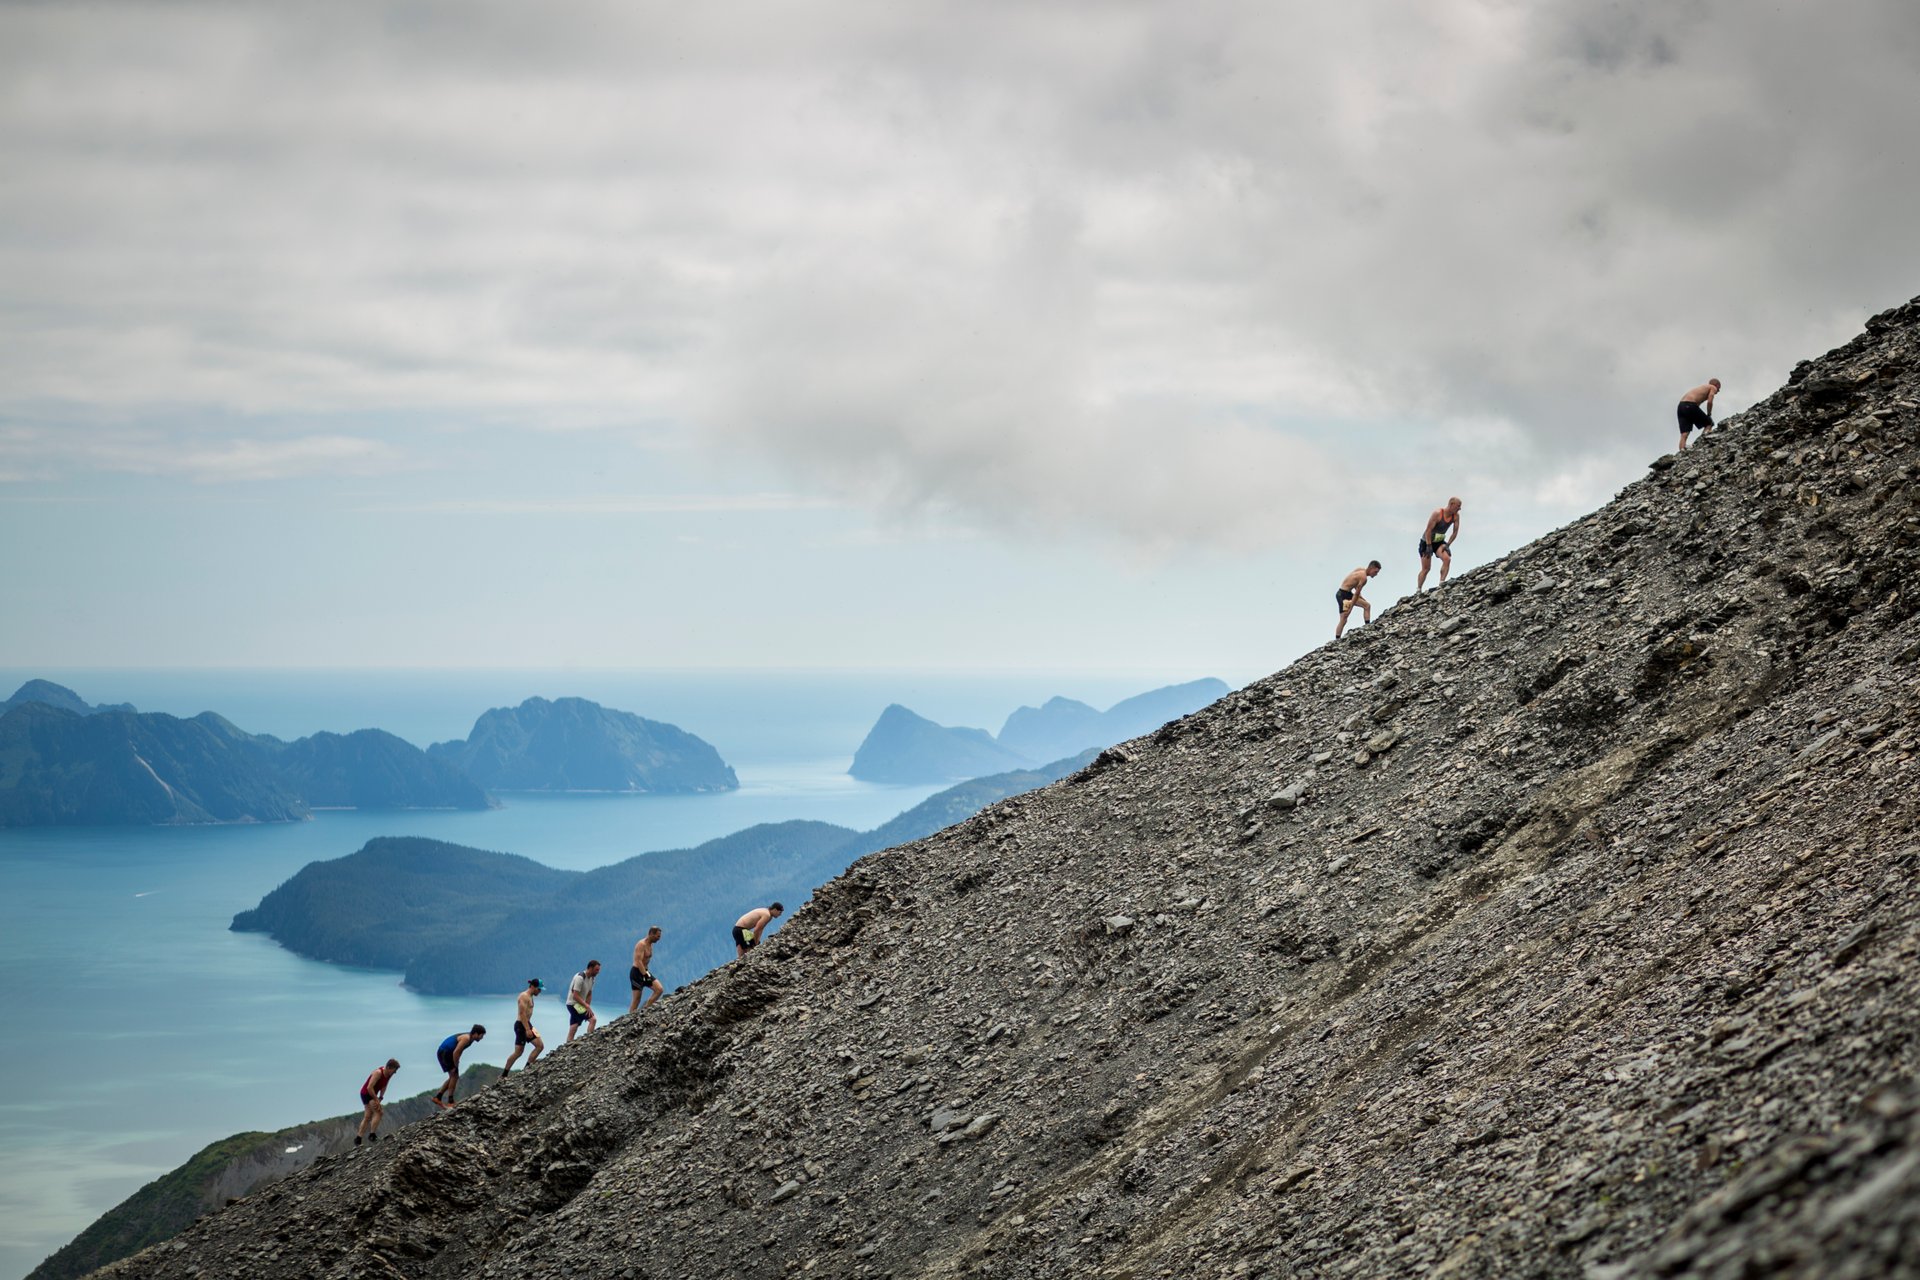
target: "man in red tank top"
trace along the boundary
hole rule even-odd
[[[363,1114],[354,1139],[354,1145],[359,1146],[364,1138],[368,1141],[377,1141],[377,1129],[384,1115],[384,1096],[387,1086],[400,1066],[398,1060],[390,1058],[384,1066],[376,1068],[364,1081],[360,1093],[363,1109]]]

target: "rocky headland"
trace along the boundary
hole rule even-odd
[[[188,718],[103,707],[73,708],[66,700],[17,699],[0,717],[0,827],[51,825],[128,825],[268,822],[306,819],[314,807],[483,809],[493,804],[487,793],[464,774],[391,734],[371,729],[345,735],[321,733],[291,742],[246,732],[212,711]]]
[[[1899,308],[1586,518],[1385,614],[1275,675],[938,834],[864,859],[827,885],[762,950],[388,1143],[325,1159],[104,1273],[116,1277],[1307,1277],[1868,1277],[1920,1275],[1920,786],[1920,301]]]
[[[631,792],[678,794],[726,791],[739,788],[735,772],[709,743],[677,727],[572,696],[551,700],[533,696],[514,708],[494,708],[480,715],[467,739],[434,744],[427,749],[431,758],[454,765],[483,786],[495,790]]]

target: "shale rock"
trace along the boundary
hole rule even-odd
[[[1920,1274],[1920,1021],[1920,344],[1920,306],[1908,303],[1589,517],[1379,615],[1371,626],[1042,790],[1008,800],[928,839],[869,857],[823,888],[766,946],[635,1018],[623,1018],[395,1141],[326,1160],[108,1271],[118,1277],[820,1276],[825,1277],[1876,1276]],[[1315,768],[1309,802],[1275,803]]]

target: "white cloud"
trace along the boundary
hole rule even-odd
[[[829,5],[712,13],[607,3],[539,11],[507,4],[10,6],[0,10],[0,387],[0,413],[69,405],[134,417],[156,404],[254,414],[419,410],[538,427],[644,420],[689,423],[722,449],[768,459],[815,491],[893,511],[944,510],[977,527],[1077,532],[1130,545],[1267,545],[1361,493],[1423,494],[1465,474],[1576,501],[1662,448],[1677,391],[1716,373],[1735,408],[1920,280],[1911,222],[1920,169],[1898,162],[1920,107],[1920,10],[1904,0],[1756,7],[1731,0],[1317,5],[1315,3]],[[164,450],[94,449],[95,464],[232,479],[393,465],[371,442],[328,432]]]

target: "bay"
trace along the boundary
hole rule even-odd
[[[995,729],[1016,706],[1064,693],[1099,705],[1188,676],[1028,673],[20,671],[0,670],[6,692],[34,675],[68,685],[88,699],[183,715],[214,709],[245,729],[290,738],[323,729],[386,728],[420,745],[465,734],[480,711],[533,696],[581,696],[676,724],[711,741],[740,773],[741,790],[716,796],[504,795],[504,808],[485,812],[320,812],[312,822],[224,827],[0,830],[0,975],[15,1023],[0,1052],[0,1278],[15,1280],[111,1206],[211,1141],[245,1129],[269,1130],[356,1109],[359,1081],[389,1055],[405,1064],[395,1086],[408,1094],[434,1085],[433,1048],[444,1035],[478,1021],[491,1028],[482,1057],[499,1063],[510,1049],[514,997],[426,997],[400,987],[397,974],[308,962],[260,936],[228,933],[230,919],[311,861],[350,854],[374,836],[412,834],[524,855],[556,867],[585,870],[649,851],[688,846],[756,823],[804,817],[870,829],[941,788],[862,784],[844,774],[854,749],[885,705],[897,700],[936,720]],[[544,1016],[550,1045],[564,1038],[564,1018]]]

